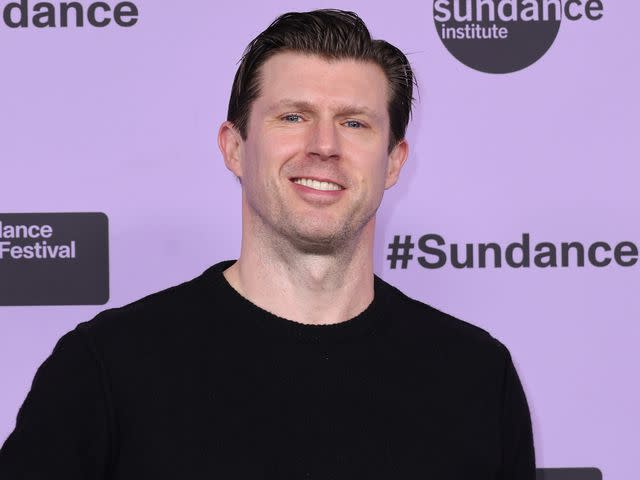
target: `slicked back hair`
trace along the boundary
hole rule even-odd
[[[248,121],[252,103],[260,95],[260,67],[274,54],[284,52],[293,52],[316,55],[329,60],[352,59],[367,62],[373,62],[382,68],[388,81],[388,110],[390,121],[389,152],[404,138],[411,111],[413,100],[414,75],[406,56],[398,48],[383,40],[373,40],[364,22],[353,12],[331,9],[325,9],[306,12],[292,12],[281,15],[265,30],[249,43],[244,52],[234,79],[228,109],[227,120],[232,122],[245,141],[248,133]]]

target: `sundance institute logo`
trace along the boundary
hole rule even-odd
[[[448,51],[461,62],[471,68],[485,73],[510,73],[526,68],[536,62],[549,50],[557,35],[563,18],[572,21],[585,20],[596,21],[603,17],[604,4],[601,0],[434,0],[434,18],[438,34]]]

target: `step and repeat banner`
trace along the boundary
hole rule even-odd
[[[374,37],[388,40],[408,54],[420,86],[408,132],[410,156],[397,185],[387,191],[377,216],[374,261],[376,273],[411,296],[489,331],[510,349],[531,407],[539,478],[550,480],[628,480],[640,477],[637,455],[640,450],[640,291],[640,197],[639,182],[640,44],[636,32],[640,2],[587,0],[399,0],[394,2],[336,1],[171,2],[162,0],[52,2],[0,1],[0,368],[0,444],[7,438],[36,371],[62,334],[104,309],[121,305],[196,276],[219,260],[238,258],[241,232],[241,187],[224,165],[217,146],[217,131],[226,114],[232,80],[245,45],[281,13],[326,8],[353,10],[365,20]]]

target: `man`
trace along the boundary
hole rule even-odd
[[[226,166],[240,179],[242,191],[242,242],[239,260],[220,262],[194,279],[121,308],[107,310],[65,335],[39,370],[12,433],[0,453],[0,478],[185,479],[534,479],[534,456],[529,409],[507,348],[484,331],[411,299],[373,274],[372,260],[375,214],[385,190],[396,183],[408,153],[405,131],[411,109],[413,74],[405,55],[384,41],[372,40],[363,23],[354,13],[325,10],[283,15],[249,44],[234,80],[227,121],[220,127],[218,141]]]

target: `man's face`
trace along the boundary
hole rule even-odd
[[[235,162],[227,164],[242,180],[244,212],[250,222],[258,221],[267,228],[267,232],[282,240],[287,240],[302,252],[331,253],[356,237],[366,225],[373,226],[374,215],[381,202],[384,190],[395,183],[407,152],[406,142],[402,142],[389,154],[388,82],[382,69],[373,63],[350,60],[328,61],[320,57],[286,52],[273,55],[261,68],[260,95],[253,103],[249,116],[247,140],[240,140]]]

